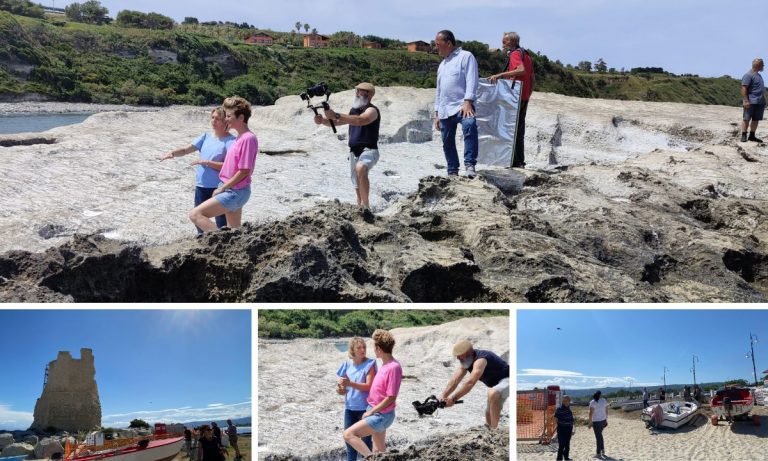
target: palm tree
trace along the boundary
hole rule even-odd
[[[310,25],[306,23],[303,26],[305,30],[305,32],[308,32],[310,28]]]
[[[302,25],[300,21],[298,21],[295,23],[295,27],[298,33],[299,31],[300,33],[301,27]]]

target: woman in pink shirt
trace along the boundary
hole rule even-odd
[[[228,151],[219,174],[220,184],[212,193],[212,197],[194,208],[189,215],[190,219],[197,227],[205,232],[215,231],[217,228],[210,218],[225,213],[227,224],[230,228],[238,228],[241,224],[242,208],[251,196],[251,176],[255,165],[255,161],[258,151],[258,141],[256,137],[248,128],[248,121],[251,115],[251,106],[245,99],[238,97],[231,97],[226,99],[222,105],[226,115],[225,119],[230,129],[234,129],[238,135],[232,146]]]
[[[343,435],[345,442],[352,446],[358,453],[366,457],[372,453],[363,441],[361,437],[373,436],[373,452],[384,452],[386,447],[385,442],[386,429],[395,421],[395,401],[397,397],[402,379],[402,370],[398,361],[391,355],[395,342],[393,337],[387,330],[377,329],[372,336],[376,358],[382,359],[382,365],[373,380],[367,401],[368,407],[361,420],[345,430]]]

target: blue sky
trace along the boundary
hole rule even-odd
[[[521,34],[521,46],[545,53],[551,59],[576,65],[581,60],[595,61],[602,57],[611,68],[660,67],[678,74],[691,73],[706,76],[729,75],[740,78],[749,68],[752,59],[766,53],[764,25],[768,22],[768,9],[760,6],[760,2],[737,0],[726,2],[711,0],[525,0],[443,0],[439,2],[414,2],[410,0],[281,0],[246,1],[222,0],[215,2],[204,0],[165,1],[147,0],[101,0],[113,18],[123,8],[165,14],[180,22],[186,16],[194,16],[201,20],[226,20],[249,23],[261,28],[289,31],[298,20],[327,34],[343,30],[363,35],[375,35],[407,41],[433,39],[437,31],[450,28],[459,40],[477,40],[498,48],[502,32],[513,30]],[[74,2],[65,0],[41,0],[42,4],[62,7]]]
[[[663,369],[667,367],[666,384],[691,384],[693,380],[691,371],[693,354],[699,358],[696,364],[696,383],[740,378],[753,381],[752,361],[745,356],[749,353],[749,333],[757,335],[759,342],[754,345],[758,380],[768,367],[768,311],[762,310],[517,310],[517,380],[519,390],[556,384],[566,389],[627,386],[630,378],[633,386],[658,386],[662,383]]]
[[[41,396],[45,366],[56,357],[59,350],[70,351],[75,359],[80,358],[80,348],[92,348],[95,360],[96,378],[102,409],[102,426],[124,427],[135,417],[151,422],[182,422],[200,420],[217,420],[251,415],[251,312],[247,310],[0,310],[0,349],[4,354],[4,363],[0,370],[0,429],[26,429],[31,423],[36,399]]]

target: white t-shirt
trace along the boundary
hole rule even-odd
[[[607,401],[602,397],[596,402],[595,400],[591,400],[589,404],[589,408],[593,409],[592,418],[592,422],[607,420]]]

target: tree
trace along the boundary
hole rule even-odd
[[[10,11],[12,14],[40,18],[44,18],[45,14],[43,8],[39,5],[26,0],[0,0],[0,10]]]
[[[185,17],[183,23],[181,24],[199,24],[199,22],[197,18],[193,17]]]
[[[595,70],[600,73],[605,73],[607,70],[607,65],[605,61],[601,58],[599,58],[594,65]]]
[[[139,11],[123,10],[117,14],[116,20],[116,24],[123,27],[127,27],[151,29],[160,29],[169,30],[173,28],[174,22],[172,18],[154,12],[144,13]]]
[[[297,21],[294,26],[298,33],[299,32],[300,32],[302,25],[303,24],[299,21]]]
[[[316,28],[313,28],[312,30],[312,34],[317,34],[318,32]]]
[[[306,33],[309,31],[310,27],[311,26],[307,23],[306,22],[303,26],[305,30],[305,34]]]
[[[144,428],[149,429],[150,425],[146,422],[143,420],[139,419],[135,419],[130,422],[129,427],[130,428]]]
[[[65,7],[65,15],[71,20],[75,22],[80,22],[94,24],[105,24],[111,22],[111,18],[107,17],[109,13],[108,9],[102,6],[98,0],[90,0],[83,3],[73,3]]]
[[[592,66],[591,62],[585,60],[579,62],[576,67],[579,70],[585,72],[590,72],[592,68]]]

